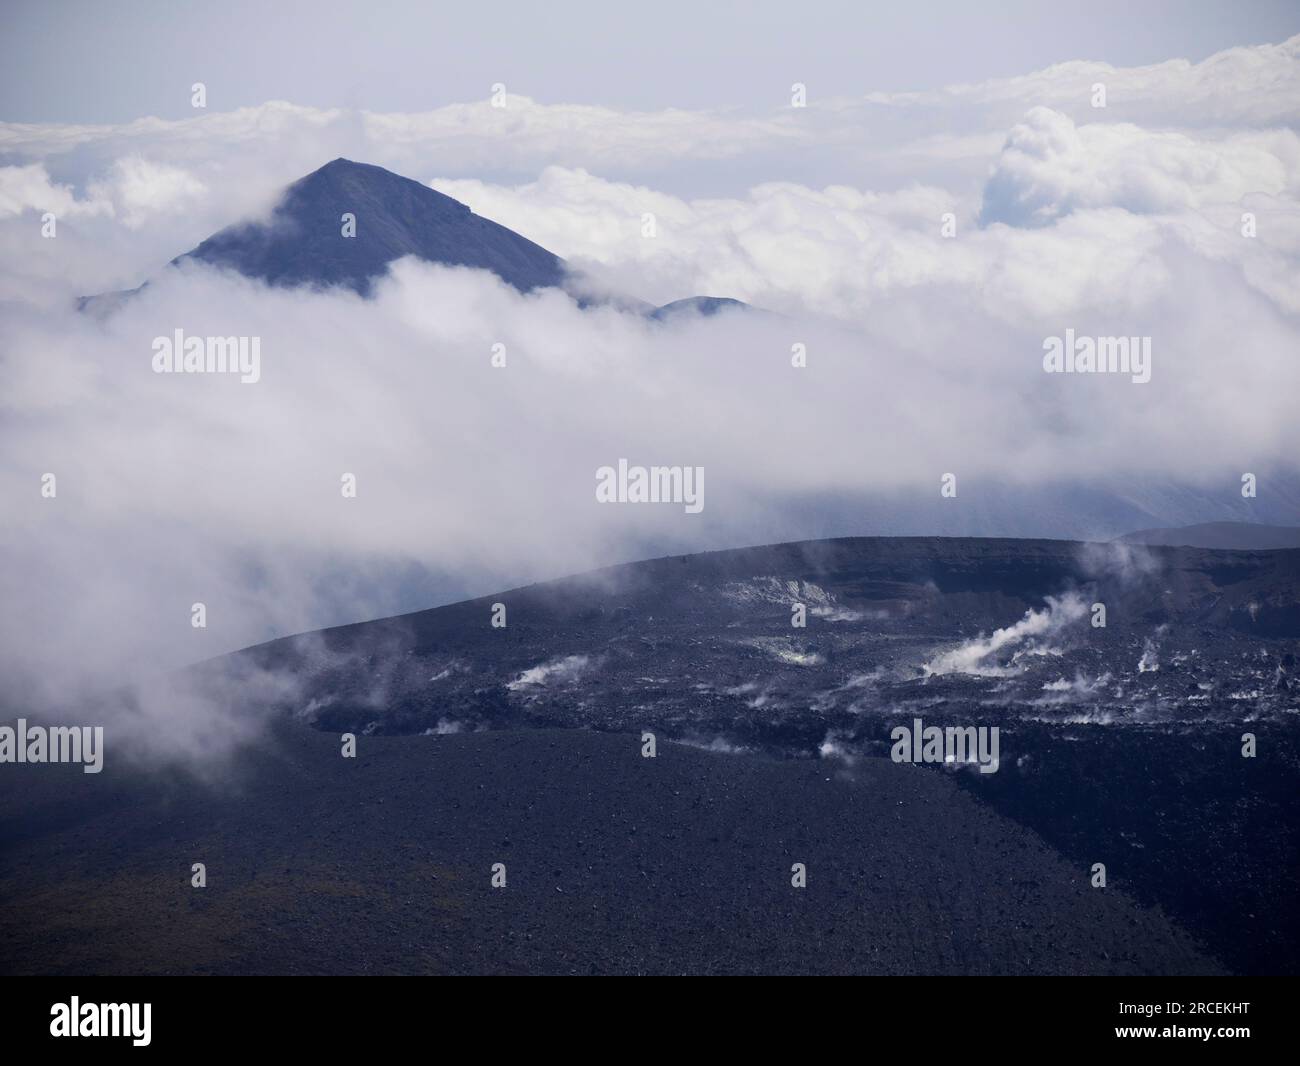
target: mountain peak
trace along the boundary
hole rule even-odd
[[[245,223],[225,228],[173,262],[199,260],[277,285],[345,286],[365,296],[392,261],[408,255],[443,264],[490,270],[520,291],[562,286],[566,271],[563,260],[513,231],[474,214],[468,206],[429,187],[377,166],[339,157],[289,185],[268,223]]]
[[[392,262],[408,255],[439,264],[488,270],[521,292],[550,287],[569,290],[568,266],[563,259],[502,225],[477,215],[464,203],[377,165],[336,157],[288,186],[268,221],[235,223],[173,260],[172,265],[188,261],[205,263],[277,286],[345,287],[367,297]],[[634,299],[572,294],[580,307],[613,304],[660,321],[691,313],[707,317],[729,308],[751,310],[746,304],[728,298],[696,296],[656,308]],[[147,281],[133,290],[80,297],[77,309],[105,316],[148,285]]]

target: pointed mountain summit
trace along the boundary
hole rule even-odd
[[[490,270],[520,291],[561,285],[565,275],[564,260],[505,227],[474,214],[467,205],[424,185],[379,167],[338,158],[289,186],[268,223],[244,223],[225,228],[172,262],[196,260],[277,285],[345,286],[366,296],[392,261],[408,255],[443,264]],[[355,236],[343,237],[344,214],[355,216]]]
[[[396,259],[411,255],[433,263],[488,270],[521,292],[550,287],[565,289],[583,307],[612,306],[663,321],[689,312],[707,316],[728,308],[748,309],[748,305],[725,298],[695,296],[657,308],[632,297],[615,294],[583,295],[581,279],[571,278],[565,260],[502,225],[474,214],[467,205],[420,183],[374,165],[338,158],[289,185],[268,220],[230,225],[170,262],[172,266],[194,260],[278,286],[347,287],[363,296],[372,296],[373,285]],[[80,297],[77,308],[102,318],[147,287],[148,281],[133,289]],[[355,236],[344,236],[344,214],[355,218]]]

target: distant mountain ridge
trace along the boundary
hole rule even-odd
[[[267,222],[243,222],[228,226],[171,261],[171,266],[197,261],[278,286],[345,287],[367,298],[392,262],[407,256],[445,265],[488,270],[522,293],[550,287],[566,289],[570,276],[566,260],[508,228],[474,213],[467,205],[428,186],[375,165],[337,158],[290,185]],[[657,308],[634,299],[597,301],[574,294],[581,305],[610,301],[660,320],[689,311],[708,316],[724,308],[746,308],[740,301],[716,297],[690,297]],[[136,289],[81,298],[78,309],[107,314],[147,286],[148,282]],[[353,216],[354,236],[343,236],[344,215]]]
[[[750,305],[731,298],[702,296],[687,298],[670,302],[649,312],[649,317],[658,321],[668,320],[681,314],[694,313],[704,317],[710,317],[723,311],[733,309],[742,310],[749,309]]]
[[[1159,528],[1140,530],[1115,538],[1121,542],[1169,546],[1183,546],[1210,549],[1243,550],[1271,550],[1300,548],[1300,527],[1269,525],[1253,523],[1224,521],[1198,524],[1172,528]]]

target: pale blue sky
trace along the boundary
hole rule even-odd
[[[736,107],[764,111],[788,100],[789,84],[798,79],[819,96],[854,96],[870,90],[910,90],[1019,74],[1070,59],[1096,59],[1127,67],[1183,56],[1195,61],[1229,46],[1278,42],[1300,31],[1300,5],[1293,0],[1094,2],[1076,5],[990,0],[984,3],[720,2],[665,0],[636,8],[623,3],[557,0],[544,4],[502,2],[442,3],[228,0],[219,4],[150,0],[4,0],[0,41],[0,121],[117,122],[148,115],[172,118],[190,116],[189,85],[203,80],[215,112],[280,98],[314,106],[414,112],[485,97],[494,81],[545,103],[588,103],[634,109]]]

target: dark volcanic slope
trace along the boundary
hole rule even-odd
[[[392,261],[409,254],[433,262],[490,270],[521,291],[561,285],[565,274],[564,261],[505,227],[474,214],[467,206],[426,186],[376,166],[337,159],[291,185],[268,224],[249,224],[225,228],[176,260],[194,259],[279,285],[343,285],[365,294]],[[356,217],[356,237],[341,237],[342,215],[349,212]]]
[[[1083,865],[1101,860],[1139,900],[1163,906],[1239,972],[1292,972],[1300,947],[1300,725],[1295,658],[1300,630],[1300,551],[1233,552],[1043,541],[882,537],[792,544],[651,561],[393,619],[336,629],[255,648],[243,657],[301,682],[294,713],[324,730],[381,733],[575,726],[634,731],[791,757],[886,755],[891,728],[920,717],[930,724],[999,726],[1003,767],[994,775],[958,771],[957,780]],[[791,604],[809,607],[807,629],[790,628]],[[1257,758],[1241,758],[1241,737],[1249,730],[1259,742]],[[491,629],[491,603],[507,605],[508,627]],[[994,652],[977,654],[999,627],[1011,633]],[[1090,605],[1107,606],[1107,628],[1090,626]]]
[[[684,734],[721,729],[769,745],[816,746],[828,728],[851,724],[862,709],[856,696],[883,690],[900,700],[990,696],[1033,716],[1052,716],[1055,690],[1043,687],[1066,682],[1100,717],[1131,724],[1208,717],[1235,719],[1249,701],[1251,711],[1287,714],[1300,616],[1300,551],[1253,553],[973,538],[846,538],[650,560],[399,617],[278,640],[241,654],[268,669],[289,670],[307,683],[298,711],[324,728],[421,733],[445,715],[471,724],[589,725],[636,730],[649,723]],[[1050,639],[1011,642],[971,673],[927,668],[939,655],[1049,607],[1049,597],[1106,603],[1109,619],[1099,630],[1083,614],[1060,611]],[[791,605],[808,606],[807,628],[791,628]],[[508,608],[508,627],[492,628],[492,603]]]
[[[872,758],[845,772],[819,764],[711,754],[664,744],[655,759],[641,758],[638,735],[532,730],[442,737],[362,738],[358,760],[341,759],[335,736],[282,726],[274,744],[246,752],[230,787],[214,791],[184,780],[141,780],[110,765],[100,777],[22,767],[0,778],[4,799],[0,836],[0,969],[7,973],[915,973],[1214,973],[1218,968],[1157,912],[1137,907],[1117,890],[1089,888],[1086,868],[1065,863],[1032,834],[988,810],[942,776]],[[493,862],[506,864],[507,887],[494,891],[488,881]],[[188,885],[192,862],[207,864],[208,888]],[[789,883],[794,862],[807,865],[807,889]]]

